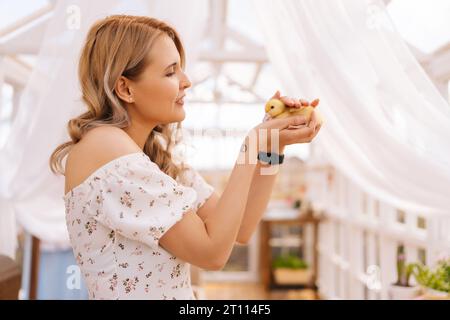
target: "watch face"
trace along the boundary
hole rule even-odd
[[[265,162],[269,164],[279,164],[283,163],[284,158],[284,154],[280,155],[276,153],[271,153],[259,152],[258,155],[258,160]]]
[[[258,155],[258,159],[269,164],[273,163],[272,162],[272,155],[271,153],[259,152]]]

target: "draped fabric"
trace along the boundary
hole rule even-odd
[[[395,29],[382,1],[364,0],[307,0],[295,1],[254,0],[254,8],[264,36],[267,53],[282,83],[287,95],[322,99],[318,108],[326,120],[316,139],[319,161],[326,160],[377,199],[407,210],[417,211],[423,214],[450,214],[450,109],[448,104],[433,85]]]
[[[450,214],[450,107],[433,85],[393,26],[382,1],[372,0],[253,0],[254,12],[257,16],[269,59],[282,83],[284,94],[312,99],[317,97],[321,99],[319,108],[325,119],[324,125],[314,143],[319,151],[315,156],[325,159],[378,199],[404,209],[419,211],[423,214]],[[68,239],[64,221],[64,205],[61,198],[64,188],[63,177],[54,175],[49,171],[48,161],[50,154],[58,144],[68,140],[66,122],[83,111],[76,72],[79,51],[88,29],[95,20],[114,13],[146,15],[162,19],[174,25],[184,41],[188,57],[187,72],[195,62],[202,34],[206,25],[208,4],[207,0],[189,1],[170,0],[166,1],[100,1],[72,0],[56,2],[56,9],[48,26],[36,65],[22,96],[21,103],[7,142],[0,153],[0,252],[13,255],[16,237],[15,218],[28,231],[48,243],[58,246],[68,246]],[[80,19],[77,28],[77,11]]]
[[[187,58],[187,73],[195,62],[199,41],[206,25],[207,12],[208,6],[206,0],[185,1],[175,0],[162,1],[154,0],[136,0],[132,1],[116,0],[108,1],[68,0],[57,2],[52,18],[48,25],[35,67],[23,93],[18,111],[7,142],[0,152],[0,171],[2,175],[0,181],[0,252],[13,256],[16,245],[16,236],[15,219],[28,231],[52,247],[68,247],[69,243],[64,216],[64,204],[61,198],[64,191],[64,177],[53,175],[49,168],[49,157],[58,144],[69,141],[66,126],[69,119],[82,113],[85,109],[81,102],[77,73],[78,60],[82,44],[89,28],[97,20],[112,14],[121,14],[144,15],[160,19],[174,26],[180,35],[185,46]]]

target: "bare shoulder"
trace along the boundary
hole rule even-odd
[[[90,153],[95,152],[97,156],[105,155],[103,156],[109,160],[112,160],[111,157],[120,156],[132,152],[142,151],[129,135],[123,130],[119,128],[111,126],[104,126],[95,128],[86,133],[80,142],[80,149],[88,151]]]
[[[130,136],[123,130],[119,128],[110,126],[105,126],[92,129],[71,149],[67,157],[65,168],[65,194],[80,184],[95,171],[107,163],[121,156],[132,153],[142,151]]]

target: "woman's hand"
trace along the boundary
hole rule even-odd
[[[296,100],[296,99],[285,96],[281,96],[280,92],[278,90],[271,99],[277,99],[281,100],[284,104],[292,108],[298,108],[312,105],[310,102],[304,99],[300,99]]]
[[[269,99],[277,99],[281,101],[287,106],[291,108],[298,108],[310,106],[314,106],[314,107],[318,104],[319,100],[317,99],[311,102],[308,102],[310,101],[304,99],[300,99],[296,100],[296,99],[285,96],[281,96],[280,92],[277,90],[275,94]],[[263,122],[273,119],[269,116],[271,115],[266,114],[263,119]]]
[[[309,125],[303,116],[296,116],[280,119],[271,119],[260,124],[253,129],[258,141],[258,151],[269,151],[281,153],[286,145],[301,143],[307,143],[311,142],[320,130],[320,124],[317,123],[315,114],[313,111]],[[272,141],[272,134],[273,130],[278,131],[278,144],[274,141]]]
[[[315,112],[313,110],[309,124],[308,124],[303,116],[293,116],[281,119],[267,119],[253,129],[253,133],[256,133],[258,144],[258,151],[270,151],[280,153],[284,152],[284,147],[287,145],[299,143],[308,143],[313,140],[320,130],[321,126],[317,120]],[[279,99],[289,106],[298,108],[310,105],[308,101],[302,99],[296,100],[286,97],[281,97],[278,91],[272,98],[276,98]],[[272,140],[271,132],[274,130],[278,131],[279,136],[278,144]]]

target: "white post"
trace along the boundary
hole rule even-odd
[[[3,92],[4,76],[4,55],[1,55],[0,53],[0,116],[2,115],[3,109],[2,111],[2,107],[3,95],[2,97]]]
[[[384,235],[380,236],[380,266],[382,287],[381,296],[382,299],[388,299],[388,291],[389,285],[393,283],[396,278],[396,256],[397,242],[391,238]],[[388,228],[392,226],[394,218],[395,213],[395,209],[391,206],[384,203],[380,203],[380,228]]]
[[[436,249],[436,245],[438,241],[439,237],[439,217],[433,216],[427,220],[427,237],[426,260],[426,264],[431,267],[436,263],[437,258]]]

